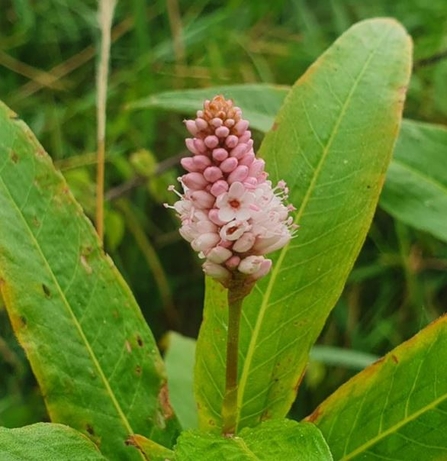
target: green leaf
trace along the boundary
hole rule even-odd
[[[428,232],[442,240],[447,242],[447,128],[418,122],[405,121],[402,127],[402,131],[395,149],[393,161],[387,173],[387,177],[380,200],[380,206],[397,219],[415,228]]]
[[[95,445],[85,436],[71,428],[60,424],[37,423],[33,425],[15,429],[9,429],[0,427],[0,459],[3,461],[106,461]]]
[[[227,438],[217,435],[204,433],[199,431],[189,432],[184,432],[179,438],[175,449],[176,461],[194,461],[223,460],[227,461],[284,460],[315,461],[329,461],[333,459],[326,443],[318,430],[314,425],[307,423],[299,423],[290,420],[266,421],[254,429],[247,428],[241,431],[239,437]]]
[[[250,121],[250,126],[264,132],[271,128],[274,116],[277,112],[289,90],[289,87],[264,84],[243,84],[239,85],[233,85],[213,87],[205,89],[200,89],[164,92],[156,94],[144,99],[132,103],[128,105],[128,109],[136,109],[155,108],[188,113],[192,117],[198,109],[200,109],[204,100],[210,99],[217,94],[221,94],[236,101],[237,105],[244,108],[244,118]]]
[[[323,402],[308,419],[316,424],[325,436],[335,458],[340,461],[357,460],[447,460],[447,439],[445,429],[447,425],[447,317],[445,316],[430,325],[410,340],[399,346],[380,360],[354,377]]]
[[[194,429],[198,427],[197,409],[193,391],[193,370],[195,359],[196,341],[174,332],[170,332],[167,337],[168,346],[165,356],[165,361],[168,378],[168,385],[170,400],[183,429]]]
[[[123,444],[129,434],[140,433],[162,444],[171,444],[177,434],[177,422],[167,400],[167,391],[164,367],[153,337],[129,289],[108,256],[103,253],[94,229],[72,196],[62,176],[54,170],[50,159],[28,128],[6,106],[0,105],[0,207],[2,214],[0,225],[0,286],[14,330],[27,355],[40,386],[52,421],[65,423],[89,436],[100,445],[103,453],[111,459],[141,459],[140,454]]]
[[[338,298],[364,240],[376,206],[399,127],[404,96],[411,68],[411,42],[402,27],[391,19],[375,19],[359,23],[346,32],[300,79],[289,94],[272,130],[265,138],[261,151],[274,183],[280,179],[286,180],[290,189],[290,201],[297,207],[296,220],[300,227],[297,237],[274,258],[272,273],[260,282],[244,303],[240,342],[238,420],[239,428],[256,425],[260,420],[285,417],[293,401],[308,360],[308,354],[328,315]],[[199,407],[199,426],[207,431],[219,430],[224,382],[224,364],[227,312],[224,290],[212,281],[207,281],[204,320],[199,337],[195,389]]]

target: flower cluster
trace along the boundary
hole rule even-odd
[[[205,261],[203,265],[204,272],[227,287],[235,273],[244,274],[248,280],[255,281],[268,273],[273,263],[263,255],[285,246],[289,241],[296,227],[288,213],[295,207],[284,204],[288,191],[283,180],[274,188],[264,169],[265,162],[255,156],[248,121],[241,119],[241,110],[233,105],[232,101],[216,95],[211,101],[205,101],[203,110],[197,111],[197,119],[185,121],[186,127],[193,137],[186,139],[186,146],[193,156],[182,158],[181,163],[188,173],[179,178],[184,194],[177,193],[180,198],[173,206],[181,220],[181,234]]]

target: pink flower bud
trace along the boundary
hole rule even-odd
[[[193,120],[184,120],[185,126],[192,136],[196,136],[199,130],[196,124]]]
[[[194,154],[199,154],[199,152],[194,145],[194,140],[191,138],[186,138],[185,141],[186,146],[189,151]]]
[[[254,150],[250,150],[245,153],[243,157],[239,160],[239,164],[241,165],[245,165],[250,167],[251,165],[255,160],[255,155],[253,151]]]
[[[223,180],[217,180],[212,186],[210,190],[210,193],[217,197],[222,194],[228,191],[229,185],[227,181]]]
[[[226,120],[225,120],[224,124],[229,128],[233,127],[235,124],[236,123],[234,119],[230,118]]]
[[[211,161],[208,156],[204,155],[197,155],[193,157],[193,162],[199,171],[203,171],[206,168],[211,165]]]
[[[203,175],[197,172],[193,172],[187,174],[182,177],[182,181],[185,186],[190,189],[195,190],[203,189],[208,183],[204,177],[203,176]]]
[[[193,161],[193,157],[183,157],[180,161],[181,164],[183,168],[189,172],[194,172],[199,171],[199,170]]]
[[[236,169],[232,171],[228,177],[228,181],[230,184],[234,182],[242,182],[247,178],[249,170],[247,166],[243,165],[239,165]]]
[[[215,197],[211,194],[203,190],[197,190],[191,193],[191,199],[193,203],[196,207],[204,209],[208,209],[212,207],[215,201]]]
[[[220,138],[224,138],[228,136],[230,132],[229,128],[225,126],[222,126],[218,128],[215,130],[216,137],[217,136]]]
[[[214,223],[219,226],[222,226],[226,223],[218,217],[218,210],[216,209],[211,209],[208,214],[208,218]]]
[[[210,123],[214,128],[218,128],[222,126],[223,124],[223,120],[220,118],[213,118]]]
[[[221,264],[227,260],[232,256],[232,252],[228,249],[221,246],[217,246],[210,250],[210,251],[207,255],[207,260],[217,264]]]
[[[212,153],[213,159],[217,161],[224,161],[229,155],[228,151],[226,149],[222,148],[216,148],[218,149],[214,149]]]
[[[234,126],[233,130],[235,133],[236,134],[240,136],[241,135],[246,131],[249,125],[249,122],[245,120],[241,120]]]
[[[229,173],[233,171],[238,165],[238,161],[236,158],[232,157],[230,157],[223,161],[220,166],[221,170],[225,173]]]
[[[230,157],[234,157],[238,159],[241,159],[244,155],[246,152],[248,147],[247,144],[241,143],[234,148],[230,151]]]
[[[241,259],[237,255],[233,256],[229,259],[227,260],[225,264],[228,268],[233,270],[237,268],[239,264]]]
[[[253,255],[245,258],[241,261],[238,267],[238,270],[243,273],[249,275],[256,273],[261,267],[262,264],[264,260],[264,256],[257,256]]]
[[[222,265],[207,261],[202,266],[203,270],[205,274],[219,281],[224,284],[231,278],[231,273],[225,268]]]
[[[217,225],[206,219],[198,221],[196,225],[196,227],[199,235],[200,234],[211,233],[215,233],[218,229]]]
[[[210,166],[204,170],[203,174],[205,178],[209,182],[213,183],[220,179],[223,175],[222,171],[219,167],[215,166]]]
[[[239,138],[239,142],[244,143],[248,143],[253,140],[251,140],[251,131],[248,130],[243,133],[243,135]]]
[[[191,242],[192,248],[196,251],[200,251],[204,252],[208,251],[217,244],[220,240],[219,234],[213,233],[206,233],[200,235]]]
[[[256,238],[254,234],[250,232],[246,232],[234,243],[233,248],[233,250],[239,253],[244,253],[250,250],[253,246],[255,242]]]
[[[219,140],[217,136],[211,135],[210,135],[205,138],[204,143],[208,148],[213,149],[219,144]]]
[[[251,281],[252,280],[257,280],[267,275],[270,270],[272,266],[272,261],[269,259],[264,259],[264,260],[261,264],[260,268],[254,273],[250,276]]]
[[[237,136],[233,135],[229,135],[226,139],[225,144],[228,148],[232,149],[232,148],[236,147],[239,142],[239,138]]]
[[[207,148],[203,140],[202,139],[194,138],[193,141],[194,146],[198,152],[198,153],[203,154],[204,154],[207,152]]]
[[[208,123],[202,118],[197,118],[195,121],[195,123],[197,127],[197,129],[201,131],[205,130],[208,126]]]

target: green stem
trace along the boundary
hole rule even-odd
[[[222,431],[223,435],[229,437],[235,434],[237,429],[238,407],[238,359],[239,345],[240,323],[243,300],[249,293],[253,287],[252,283],[246,284],[246,279],[243,277],[232,281],[228,290],[228,307],[229,311],[228,318],[227,346],[226,355],[226,377],[225,390],[222,407]]]

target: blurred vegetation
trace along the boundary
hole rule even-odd
[[[162,206],[175,198],[165,189],[176,182],[178,154],[184,150],[185,131],[179,115],[152,110],[129,111],[125,105],[141,98],[167,90],[259,82],[291,85],[346,28],[365,17],[392,16],[402,22],[415,41],[415,69],[404,114],[411,119],[447,124],[447,13],[444,0],[375,0],[279,0],[275,2],[191,0],[118,1],[114,22],[108,104],[106,186],[106,247],[132,289],[157,339],[170,329],[194,338],[200,325],[203,293],[203,278],[199,262],[179,236],[175,216]],[[0,98],[27,122],[65,176],[89,217],[94,217],[95,169],[95,72],[98,37],[96,2],[91,0],[3,0],[0,18]],[[447,246],[429,235],[410,229],[379,210],[363,249],[343,295],[328,322],[318,343],[382,355],[444,312],[447,296]],[[22,350],[15,341],[5,311],[0,308],[0,425],[12,427],[47,419],[41,397]],[[304,416],[354,372],[316,362],[312,363],[292,415],[298,418]]]

